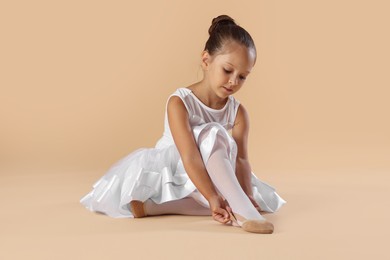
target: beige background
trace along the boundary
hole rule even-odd
[[[390,255],[384,248],[390,231],[388,206],[390,173],[390,93],[389,4],[385,1],[247,1],[201,1],[4,1],[0,3],[0,213],[0,259],[25,259],[28,255],[34,259],[116,259],[141,255],[141,259],[210,258],[231,259],[239,257],[248,259],[387,259]],[[250,156],[252,167],[258,177],[274,186],[289,203],[278,212],[267,216],[275,225],[275,234],[268,236],[247,234],[236,228],[222,226],[205,217],[165,216],[138,220],[114,219],[88,212],[77,202],[110,165],[134,149],[153,146],[162,133],[166,97],[176,89],[201,79],[199,57],[203,49],[211,19],[220,14],[228,14],[251,33],[258,48],[258,61],[245,86],[236,96],[248,109],[251,117]]]

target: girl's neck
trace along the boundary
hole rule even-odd
[[[214,109],[222,109],[225,105],[227,101],[227,98],[224,99],[217,96],[210,86],[203,80],[201,81],[193,84],[188,87],[199,100],[207,106]]]

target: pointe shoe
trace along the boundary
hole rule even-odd
[[[144,203],[140,201],[134,200],[130,202],[130,207],[131,211],[135,218],[142,218],[147,216],[144,206]]]
[[[233,223],[233,225],[238,226],[239,226],[244,230],[248,232],[264,234],[272,234],[274,230],[274,227],[272,223],[267,221],[268,220],[252,220],[250,219],[248,220],[236,213],[233,213],[229,212],[230,218]]]

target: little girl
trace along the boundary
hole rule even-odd
[[[201,57],[201,64],[204,76],[202,80],[185,88],[179,88],[168,98],[165,117],[165,129],[163,135],[154,148],[142,148],[133,152],[112,166],[104,176],[94,184],[92,191],[82,198],[80,202],[89,210],[103,213],[113,217],[133,217],[138,218],[155,215],[170,214],[195,215],[211,215],[216,221],[241,227],[245,231],[259,233],[272,233],[274,228],[259,212],[276,212],[285,202],[272,187],[261,181],[252,173],[248,158],[247,146],[249,123],[247,110],[232,95],[240,90],[256,62],[256,49],[252,38],[246,30],[239,26],[229,16],[223,15],[213,19],[208,39]]]

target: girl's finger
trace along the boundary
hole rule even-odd
[[[226,210],[231,213],[233,213],[233,212],[230,206],[226,206]]]

